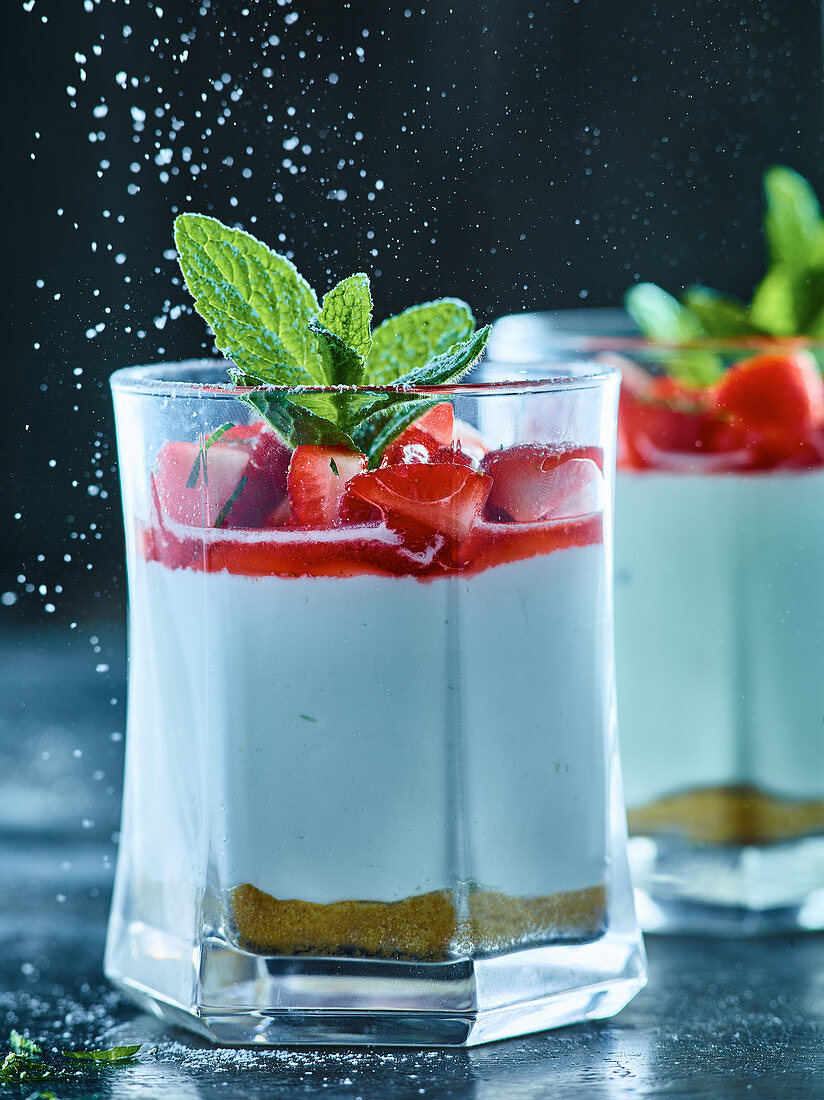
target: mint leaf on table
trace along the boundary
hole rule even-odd
[[[125,1046],[117,1046],[109,1049],[74,1052],[64,1052],[64,1057],[79,1061],[92,1061],[100,1063],[121,1063],[133,1060],[141,1048],[141,1044]]]
[[[251,390],[243,396],[291,447],[306,443],[345,446],[363,451],[374,464],[390,441],[435,400],[403,391],[405,387],[442,385],[457,382],[483,354],[490,328],[477,331],[470,308],[459,299],[445,299],[412,307],[371,330],[372,302],[368,276],[360,272],[345,278],[324,296],[322,305],[291,263],[250,235],[204,215],[184,214],[175,219],[175,237],[182,271],[198,311],[212,328],[218,348],[234,363],[228,374],[236,385]],[[391,386],[392,392],[370,392],[369,388]]]
[[[13,1029],[9,1037],[10,1049],[0,1064],[0,1083],[23,1084],[55,1079],[75,1078],[79,1071],[60,1064],[60,1060],[83,1061],[112,1064],[126,1064],[132,1061],[142,1045],[120,1046],[104,1050],[54,1053],[46,1058],[39,1046]],[[53,1096],[51,1093],[39,1093],[43,1097]]]
[[[0,1063],[0,1083],[23,1083],[47,1080],[61,1075],[47,1064],[32,1057],[10,1051]]]
[[[13,1054],[27,1056],[37,1056],[41,1054],[41,1050],[40,1046],[13,1029],[10,1033],[9,1040],[10,1049]]]

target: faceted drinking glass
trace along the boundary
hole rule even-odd
[[[545,374],[593,357],[624,372],[616,486],[615,595],[618,708],[630,836],[630,860],[641,924],[648,930],[741,933],[824,927],[824,448],[824,432],[793,417],[778,425],[787,398],[778,381],[736,419],[720,408],[713,418],[654,396],[634,401],[640,371],[661,375],[685,356],[710,355],[727,368],[768,354],[771,380],[792,362],[791,379],[806,376],[813,391],[823,348],[798,341],[703,342],[687,346],[652,346],[641,339],[626,314],[618,310],[578,310],[503,318],[493,330],[492,355],[533,362],[527,374]],[[757,433],[746,432],[756,413],[765,421]]]
[[[550,382],[480,383],[405,392],[422,413],[371,472],[357,455],[309,445],[289,451],[249,404],[249,392],[225,384],[225,363],[209,361],[121,370],[112,376],[128,555],[130,667],[126,779],[120,847],[105,963],[107,975],[146,1009],[222,1043],[468,1045],[615,1013],[645,983],[645,964],[629,884],[614,715],[611,567],[611,497],[618,376],[608,368],[578,369]]]

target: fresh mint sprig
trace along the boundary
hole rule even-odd
[[[767,267],[748,304],[703,286],[689,286],[678,299],[651,283],[641,283],[631,288],[625,296],[625,306],[646,338],[663,343],[688,343],[706,338],[824,336],[824,219],[814,190],[804,178],[790,168],[775,165],[764,174],[765,208],[763,226],[767,252]],[[699,350],[672,352],[662,357],[669,372],[689,384],[703,386],[714,383],[728,365],[721,355]]]
[[[372,466],[378,463],[385,447],[430,403],[408,388],[451,384],[462,378],[483,353],[490,327],[476,331],[471,309],[462,301],[448,298],[411,307],[371,330],[372,300],[368,275],[359,272],[342,280],[319,301],[313,290],[290,262],[247,233],[205,215],[183,214],[175,220],[175,242],[184,279],[195,300],[195,308],[212,328],[217,346],[235,365],[228,371],[235,385],[252,388],[246,399],[292,447],[305,443],[348,446],[367,455]],[[369,387],[394,387],[391,392],[369,392]]]

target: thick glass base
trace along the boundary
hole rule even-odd
[[[333,958],[266,957],[241,951],[215,936],[204,941],[188,982],[179,982],[186,968],[185,945],[141,923],[124,928],[107,956],[106,974],[142,1007],[175,1024],[226,1045],[349,1045],[463,1047],[615,1014],[643,987],[647,975],[640,937],[609,933],[591,942],[529,948],[500,955],[438,963],[416,963]]]
[[[712,844],[676,838],[634,836],[629,840],[629,855],[638,917],[644,931],[737,936],[824,929],[824,837],[818,836],[765,845]]]

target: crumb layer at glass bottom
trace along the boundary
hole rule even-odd
[[[824,757],[821,728],[824,705],[824,534],[824,470],[747,474],[619,473],[616,491],[616,650],[619,710],[634,880],[646,928],[760,930],[776,927],[824,927],[824,804]]]

